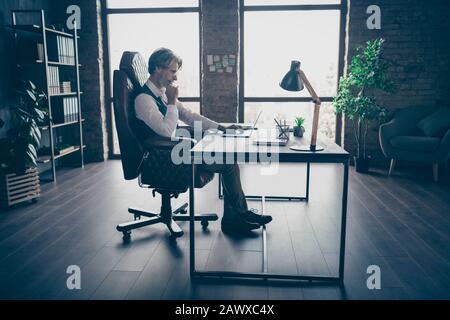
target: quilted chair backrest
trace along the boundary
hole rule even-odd
[[[119,69],[125,72],[128,77],[135,88],[142,87],[148,79],[148,70],[147,65],[141,54],[137,52],[133,52],[125,51],[122,56],[120,63]]]
[[[120,70],[115,70],[113,77],[113,89],[115,122],[119,143],[122,161],[122,166],[125,180],[131,180],[139,177],[139,167],[141,163],[144,152],[142,147],[133,132],[130,125],[130,121],[134,115],[134,100],[136,92],[145,82],[148,77],[145,63],[142,57],[138,52],[123,52],[120,64]]]

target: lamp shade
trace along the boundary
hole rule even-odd
[[[280,87],[288,91],[299,91],[303,90],[304,86],[299,72],[300,70],[300,61],[292,60],[290,69],[283,78],[280,83]]]

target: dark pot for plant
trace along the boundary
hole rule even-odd
[[[371,157],[369,156],[365,158],[361,157],[356,157],[355,155],[354,160],[355,164],[355,168],[356,172],[363,173],[368,173],[370,168],[370,165]]]
[[[305,130],[303,126],[294,126],[294,136],[299,137],[303,137],[303,134]]]

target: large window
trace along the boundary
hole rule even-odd
[[[279,87],[279,83],[284,75],[289,69],[292,60],[299,60],[302,68],[317,93],[323,101],[321,108],[319,131],[322,135],[334,140],[335,136],[336,117],[332,106],[330,102],[336,93],[338,81],[341,33],[341,9],[340,0],[285,0],[281,1],[267,0],[244,0],[243,15],[243,50],[241,54],[243,65],[241,92],[243,91],[243,117],[245,122],[251,122],[260,110],[264,110],[260,122],[270,126],[274,125],[274,118],[282,119],[293,125],[294,118],[301,116],[306,119],[305,123],[306,129],[310,129],[313,113],[313,106],[306,89],[300,92],[291,92],[285,91]]]
[[[180,99],[185,106],[200,113],[200,42],[199,9],[197,0],[180,0],[176,1],[152,0],[107,0],[107,14],[109,65],[112,85],[113,70],[118,69],[123,51],[136,51],[141,53],[146,61],[154,50],[160,47],[166,47],[171,49],[183,59],[183,65],[181,70],[178,74],[178,84],[180,88]],[[120,154],[114,123],[112,120],[113,133],[112,144],[113,154]]]

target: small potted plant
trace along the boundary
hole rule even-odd
[[[383,39],[377,39],[367,42],[365,47],[358,47],[357,53],[352,59],[346,76],[340,78],[337,96],[333,99],[333,104],[337,113],[344,113],[353,123],[356,143],[357,147],[356,154],[354,158],[356,172],[365,173],[369,172],[371,156],[366,153],[366,140],[368,129],[372,122],[377,121],[381,123],[388,115],[388,110],[384,107],[378,104],[375,97],[376,91],[394,92],[395,86],[392,80],[390,80],[387,71],[391,64],[383,58]]]
[[[45,93],[39,91],[31,81],[25,82],[23,88],[17,92],[19,95],[17,103],[13,104],[9,109],[11,121],[11,128],[6,132],[6,136],[0,139],[0,183],[3,187],[0,188],[0,205],[5,206],[9,206],[27,200],[36,200],[39,195],[40,188],[37,168],[37,150],[40,144],[41,135],[39,126],[44,124],[48,115],[48,111],[47,98]],[[4,124],[4,120],[0,119],[0,129]]]
[[[303,133],[305,132],[305,127],[304,129],[303,124],[305,120],[303,117],[298,117],[296,118],[295,119],[295,125],[293,129],[294,129],[294,136],[299,137],[303,137]]]

